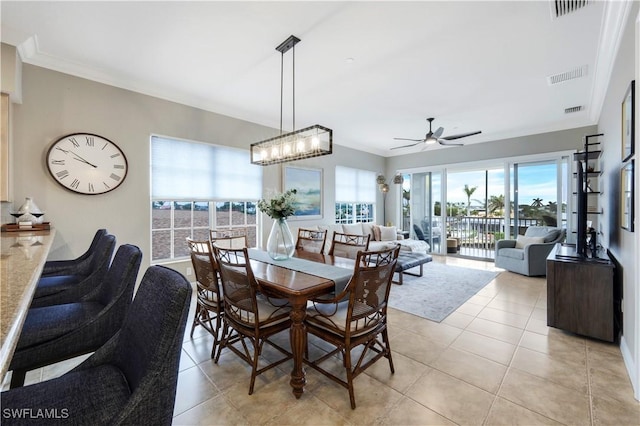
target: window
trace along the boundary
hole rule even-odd
[[[376,177],[375,172],[339,166],[336,166],[336,194],[335,223],[339,224],[346,223],[371,222],[375,221],[375,211],[376,187],[375,181]]]
[[[250,164],[248,151],[200,143],[153,136],[151,142],[151,165],[152,199],[151,204],[152,226],[152,261],[186,258],[189,254],[184,238],[209,239],[209,229],[220,228],[246,228],[249,246],[255,246],[257,242],[256,204],[261,195],[262,185],[262,171],[260,167]]]

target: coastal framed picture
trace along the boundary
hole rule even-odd
[[[323,173],[322,169],[296,167],[292,166],[284,166],[283,173],[284,191],[292,189],[296,189],[296,209],[294,215],[288,219],[308,220],[317,219],[322,218],[323,180]]]
[[[634,191],[634,159],[622,166],[620,178],[621,179],[620,194],[620,215],[621,227],[631,232],[634,232],[634,200],[635,196]]]
[[[621,156],[623,162],[630,158],[634,153],[634,137],[635,125],[634,121],[635,87],[635,80],[632,80],[622,103],[621,130]]]

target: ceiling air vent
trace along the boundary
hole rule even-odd
[[[591,2],[588,0],[551,0],[550,3],[552,19],[558,18],[577,11],[586,6]]]
[[[583,66],[574,68],[570,70],[560,73],[552,75],[547,77],[548,84],[553,85],[579,78],[587,76],[588,66],[583,64]]]
[[[564,113],[565,111],[565,114],[573,113],[581,111],[584,108],[581,106],[575,106],[573,107],[565,108]]]

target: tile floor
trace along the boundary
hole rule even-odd
[[[504,272],[440,324],[392,309],[389,314],[389,331],[396,373],[391,375],[387,361],[382,359],[355,380],[357,410],[350,410],[348,391],[308,367],[305,394],[297,401],[292,394],[289,385],[290,361],[256,378],[254,395],[248,396],[250,368],[230,352],[223,353],[217,366],[210,358],[212,338],[199,327],[192,338],[185,334],[174,414],[174,425],[285,425],[355,425],[532,425],[536,424],[597,425],[640,425],[640,404],[633,397],[632,389],[618,346],[575,336],[546,326],[546,291],[544,278],[531,278]],[[77,360],[30,372],[27,376],[28,383],[56,376],[69,369]],[[481,262],[452,257],[435,256],[435,261],[478,269],[494,269],[493,262]],[[287,334],[278,337],[285,343],[288,339]]]

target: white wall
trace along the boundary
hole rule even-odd
[[[635,21],[638,15],[639,4],[634,1],[624,31],[598,125],[600,132],[604,133],[604,177],[608,203],[604,206],[604,230],[603,242],[622,266],[623,294],[623,335],[621,343],[621,349],[634,386],[636,399],[640,399],[639,371],[640,365],[639,341],[640,313],[638,303],[640,299],[640,284],[637,278],[638,249],[635,242],[637,234],[640,230],[639,211],[635,210],[635,233],[620,228],[619,213],[620,169],[622,165],[621,156],[621,104],[625,94],[635,74],[635,62],[640,54],[636,46]],[[640,165],[638,127],[638,98],[640,81],[636,79],[636,136],[635,140],[636,182]],[[640,189],[636,183],[636,201]]]

